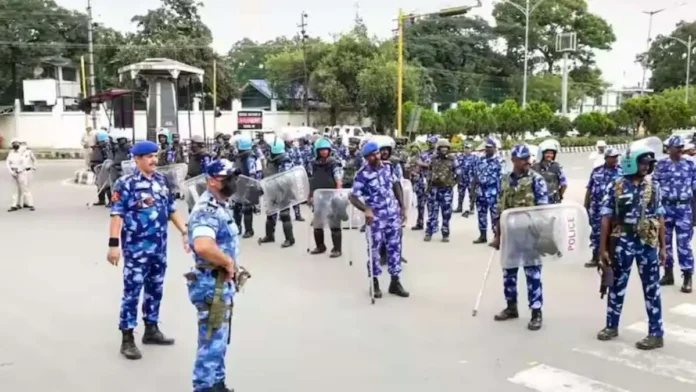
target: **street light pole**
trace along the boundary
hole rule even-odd
[[[686,69],[685,92],[685,103],[689,104],[688,103],[689,98],[690,80],[691,56],[695,42],[692,41],[692,37],[690,34],[687,41],[676,37],[668,36],[664,38],[670,39],[680,43],[684,45],[687,49],[686,64]]]
[[[641,87],[641,95],[644,95],[645,91],[646,80],[646,76],[650,46],[651,41],[652,25],[653,16],[660,13],[666,9],[661,9],[650,11],[643,11],[643,13],[649,15],[649,23],[647,43],[647,47],[645,57],[643,60],[643,67]]]
[[[525,6],[523,7],[511,0],[502,0],[505,2],[519,10],[525,17],[525,34],[524,57],[524,70],[523,83],[522,104],[523,108],[526,108],[527,100],[528,76],[528,62],[529,58],[528,54],[529,42],[530,18],[531,15],[544,0],[539,0],[532,5],[530,0],[525,0]]]

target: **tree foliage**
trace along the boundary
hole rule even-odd
[[[573,122],[575,129],[582,134],[585,134],[593,136],[605,136],[614,135],[616,131],[616,125],[606,114],[599,112],[591,112],[587,113],[583,113],[577,116]]]
[[[687,50],[686,45],[668,37],[672,37],[680,39],[686,43],[690,35],[696,40],[696,22],[689,23],[682,21],[676,25],[675,30],[667,36],[659,35],[652,43],[647,55],[648,65],[652,72],[650,80],[650,87],[658,91],[685,85],[686,67],[686,56]],[[690,76],[690,86],[696,81],[696,72],[692,72]],[[638,62],[643,62],[645,58],[645,54],[640,54],[637,58]]]

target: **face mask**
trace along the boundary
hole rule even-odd
[[[13,150],[15,150],[15,151],[19,149],[19,145],[12,145]]]
[[[236,189],[236,177],[234,176],[230,176],[222,180],[222,186],[220,190],[220,194],[226,198],[230,197],[235,193]]]

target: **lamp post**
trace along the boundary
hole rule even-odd
[[[686,60],[686,69],[685,92],[685,103],[689,104],[688,103],[689,97],[690,79],[691,57],[691,53],[696,42],[692,42],[692,37],[690,34],[687,41],[676,37],[671,36],[663,37],[666,39],[670,39],[682,44],[686,47],[687,51]]]
[[[652,28],[652,24],[653,16],[662,12],[666,9],[664,8],[650,11],[643,11],[643,13],[649,15],[648,35],[647,42],[646,56],[643,60],[643,67],[641,87],[641,95],[644,95],[645,91],[647,66],[648,62],[648,58],[650,47]]]

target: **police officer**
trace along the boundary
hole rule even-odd
[[[191,140],[190,151],[187,173],[187,179],[189,179],[197,176],[203,174],[204,169],[212,160],[210,153],[205,148],[205,140],[199,135],[194,135]]]
[[[96,138],[97,144],[92,148],[91,169],[94,173],[95,167],[102,164],[107,160],[113,160],[113,153],[111,144],[108,133],[103,130],[97,131]],[[105,186],[98,194],[98,201],[92,205],[96,206],[107,206],[111,198],[111,187]]]
[[[340,162],[331,156],[332,146],[330,141],[324,138],[321,138],[314,143],[314,150],[315,158],[312,164],[312,169],[313,175],[310,181],[310,203],[313,196],[314,191],[318,189],[341,189],[343,176]],[[333,247],[330,254],[330,258],[339,258],[342,254],[342,235],[340,226],[330,228]],[[324,240],[324,229],[315,227],[313,231],[316,247],[309,254],[316,255],[325,253],[327,249]]]
[[[164,166],[173,164],[175,160],[175,152],[171,145],[172,136],[169,130],[165,128],[161,128],[157,133],[157,137],[159,144],[158,161],[157,166]]]
[[[181,163],[186,163],[186,155],[184,150],[184,146],[180,143],[180,136],[178,132],[171,135],[172,144],[171,149],[174,153],[174,163],[178,164]]]
[[[219,159],[225,154],[224,147],[224,134],[218,130],[214,135],[214,142],[212,148],[212,159]]]
[[[618,327],[633,261],[636,260],[642,285],[649,327],[648,336],[635,344],[637,348],[643,350],[650,350],[662,347],[664,334],[659,276],[660,264],[664,265],[667,256],[665,234],[665,210],[662,205],[662,200],[671,200],[662,196],[660,183],[650,176],[655,165],[654,152],[645,147],[627,151],[621,160],[623,175],[608,186],[601,205],[602,225],[600,245],[601,262],[608,267],[612,267],[614,275],[613,285],[608,288],[606,327],[597,334],[598,339],[604,341],[611,340],[618,337]],[[658,245],[660,250],[658,259]]]
[[[677,255],[683,276],[682,293],[692,293],[692,279],[694,268],[694,259],[691,244],[694,231],[693,227],[694,197],[694,191],[696,187],[696,163],[682,156],[682,149],[685,143],[682,137],[676,135],[669,138],[668,143],[668,150],[669,156],[662,159],[658,162],[655,169],[654,178],[660,185],[662,197],[662,204],[665,209],[666,252],[667,256],[664,274],[660,282],[661,285],[674,285],[673,265],[674,265],[673,235],[676,234],[677,248]]]
[[[442,242],[449,242],[450,229],[449,226],[452,214],[453,188],[457,181],[457,164],[454,156],[450,154],[450,144],[448,140],[444,139],[439,139],[436,145],[436,152],[430,160],[430,175],[427,186],[428,202],[428,221],[424,241],[429,242],[432,238],[433,234],[438,231],[439,224],[438,219],[441,211],[443,220],[442,227]]]
[[[289,209],[285,209],[276,214],[267,216],[265,231],[265,237],[259,239],[259,244],[275,242],[275,230],[277,221],[279,216],[282,223],[282,227],[285,238],[285,242],[280,246],[283,248],[291,247],[295,244],[295,240],[293,232],[293,228],[291,219]],[[264,177],[267,177],[290,170],[293,166],[293,163],[286,152],[286,143],[282,140],[276,140],[271,147],[269,160],[264,172]]]
[[[252,141],[250,137],[242,136],[237,141],[237,145],[238,155],[235,164],[236,168],[239,169],[241,174],[247,177],[261,180],[263,172],[259,170],[257,164],[257,159],[252,150]],[[243,203],[235,203],[233,207],[234,217],[240,232],[242,232],[242,225],[244,230],[243,238],[250,238],[254,236],[253,221],[253,215],[255,207],[249,204]]]
[[[235,149],[231,142],[232,135],[230,134],[223,134],[223,139],[222,158],[225,159],[232,161],[234,160],[236,154]]]
[[[365,213],[366,224],[371,228],[371,241],[372,249],[367,250],[371,258],[369,268],[372,268],[374,298],[382,298],[382,293],[379,286],[378,276],[381,274],[379,249],[386,244],[388,271],[391,277],[391,281],[388,292],[403,298],[411,296],[403,287],[400,281],[402,245],[401,241],[402,223],[406,218],[405,213],[406,209],[403,203],[403,194],[400,181],[395,178],[390,162],[382,160],[379,154],[379,146],[376,142],[372,141],[365,144],[362,149],[362,154],[368,162],[357,172],[349,199],[356,208]]]
[[[472,154],[472,147],[471,143],[467,142],[464,145],[463,153],[458,157],[457,166],[457,172],[459,180],[457,189],[458,191],[458,201],[457,208],[452,212],[457,213],[462,213],[462,217],[468,217],[474,205],[474,196],[471,192],[473,170],[478,156]],[[463,212],[463,202],[468,190],[469,194],[469,208]]]
[[[592,170],[586,190],[584,205],[590,219],[591,233],[590,239],[593,252],[591,261],[584,265],[588,268],[596,268],[599,264],[599,243],[601,231],[601,223],[600,206],[608,184],[613,183],[617,177],[622,176],[621,168],[618,164],[619,151],[613,148],[609,148],[604,151],[605,160],[605,164],[597,167]]]
[[[425,212],[425,207],[428,200],[428,196],[426,190],[426,183],[429,174],[427,170],[432,156],[435,152],[435,145],[438,140],[437,136],[430,136],[427,141],[428,150],[421,153],[415,164],[418,169],[411,171],[411,179],[414,193],[415,193],[417,201],[417,217],[416,224],[410,229],[416,231],[423,230],[423,223]]]
[[[346,161],[348,154],[348,150],[344,144],[343,146],[343,141],[342,137],[338,137],[335,139],[334,146],[334,151],[336,158],[342,161]]]
[[[567,179],[562,167],[556,160],[558,152],[558,146],[554,140],[547,140],[539,144],[539,152],[541,159],[536,164],[532,165],[532,169],[541,175],[546,182],[549,195],[549,204],[555,204],[560,203],[567,188]]]
[[[194,392],[234,392],[227,388],[225,380],[226,376],[225,356],[229,342],[233,300],[236,290],[233,280],[238,269],[237,264],[240,248],[238,227],[232,223],[231,211],[227,201],[235,191],[236,172],[231,162],[225,159],[214,161],[206,167],[207,189],[200,197],[193,209],[189,219],[189,243],[194,254],[195,268],[187,274],[189,298],[197,310],[198,344],[192,379]]]
[[[124,286],[121,306],[119,328],[122,332],[121,354],[128,359],[141,359],[141,354],[134,341],[133,330],[137,324],[137,308],[142,288],[144,289],[143,318],[145,325],[145,332],[142,339],[142,344],[173,345],[175,340],[165,336],[158,328],[159,312],[167,263],[166,259],[168,222],[171,221],[181,234],[185,250],[188,250],[186,225],[177,212],[167,179],[156,171],[158,145],[150,141],[143,141],[135,144],[132,151],[138,169],[132,174],[119,178],[114,185],[112,200],[109,246],[107,260],[114,266],[118,265],[122,249],[124,258],[124,268],[123,272]]]
[[[343,170],[343,179],[342,183],[345,188],[352,188],[354,177],[357,172],[364,164],[364,159],[358,148],[361,139],[355,138],[349,138],[348,152],[345,161],[346,161]]]
[[[404,177],[400,159],[392,154],[396,142],[392,138],[387,138],[382,143],[378,143],[380,156],[383,162],[389,163],[389,165],[385,165],[385,169],[389,171],[389,176],[400,184]],[[380,249],[380,261],[381,265],[386,265],[388,261],[386,242]],[[400,235],[400,241],[402,241],[403,233],[403,227],[406,223],[406,219],[402,219],[402,229]],[[402,256],[400,257],[401,263],[407,263],[407,260]],[[404,210],[407,211],[408,206],[404,206]],[[365,232],[364,227],[360,230]]]
[[[548,193],[546,184],[542,176],[530,169],[531,152],[526,145],[515,145],[511,152],[513,167],[512,172],[502,177],[502,189],[498,203],[498,209],[501,213],[508,208],[529,207],[548,204]],[[541,329],[542,325],[542,310],[543,300],[541,276],[541,260],[524,260],[529,306],[532,311],[532,316],[527,329],[534,331]],[[505,298],[507,302],[507,307],[493,318],[496,322],[519,318],[517,302],[517,286],[518,268],[503,269],[503,281]],[[498,221],[492,246],[499,250],[501,239],[499,221]]]
[[[7,212],[13,212],[25,207],[31,211],[35,210],[31,193],[28,188],[29,182],[29,172],[32,167],[26,155],[26,151],[21,150],[21,143],[17,140],[11,141],[11,150],[6,159],[6,165],[9,172],[12,177],[15,186],[15,190],[12,197],[12,203]]]
[[[131,147],[127,134],[122,130],[112,130],[111,135],[115,142],[113,146],[113,164],[111,167],[110,172],[112,184],[122,175],[122,162],[132,159],[131,152]]]
[[[312,175],[312,171],[313,153],[313,146],[310,142],[310,136],[304,136],[299,139],[300,145],[299,150],[302,161],[302,163],[306,170],[309,177],[313,176]]]
[[[295,166],[303,167],[303,160],[302,155],[298,147],[294,145],[294,139],[290,133],[287,132],[282,135],[282,137],[284,144],[285,153],[291,162],[292,165]],[[305,220],[301,215],[301,210],[299,205],[294,205],[293,209],[296,221],[302,222]],[[271,146],[272,151],[273,146]]]
[[[476,190],[476,207],[478,214],[478,224],[481,236],[472,243],[477,244],[483,244],[487,242],[488,213],[490,213],[491,224],[495,228],[499,218],[499,212],[497,211],[498,201],[498,197],[500,190],[500,182],[502,174],[502,162],[496,154],[497,143],[493,139],[488,138],[485,143],[484,155],[478,159],[473,169],[474,175],[474,186]]]

